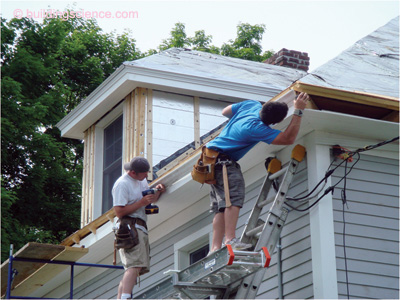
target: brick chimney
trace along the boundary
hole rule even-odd
[[[281,66],[297,69],[302,70],[307,72],[309,68],[309,64],[310,58],[308,57],[308,53],[291,50],[289,50],[285,48],[283,48],[268,59],[263,62],[264,63]]]

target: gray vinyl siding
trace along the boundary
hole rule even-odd
[[[334,194],[334,220],[339,298],[347,298],[347,291],[343,239],[343,232],[345,228],[345,248],[346,252],[350,298],[370,298],[399,299],[399,167],[398,160],[376,157],[363,154],[360,160],[348,176],[347,185],[347,206],[345,206],[345,224],[343,220],[343,208],[340,191],[343,187],[343,180],[338,186]],[[338,182],[344,173],[342,166],[333,176],[333,183]]]

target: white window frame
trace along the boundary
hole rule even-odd
[[[190,253],[202,247],[207,244],[209,244],[211,248],[212,236],[212,224],[209,224],[201,229],[186,237],[178,242],[174,244],[174,268],[177,270],[182,270],[190,265]]]
[[[93,208],[94,220],[102,215],[102,204],[103,182],[103,173],[104,135],[104,129],[106,128],[113,122],[123,114],[123,108],[124,106],[122,102],[115,109],[110,112],[102,119],[96,124],[95,129],[95,149],[94,174],[94,204]],[[122,146],[124,150],[124,140]],[[121,169],[121,176],[122,174],[122,167]],[[122,153],[123,158],[124,153]]]

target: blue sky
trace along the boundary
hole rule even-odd
[[[119,34],[128,28],[131,32],[131,36],[136,39],[138,48],[143,51],[157,47],[169,34],[175,23],[181,22],[186,25],[187,36],[193,36],[195,31],[204,29],[207,35],[212,35],[214,46],[220,46],[225,42],[236,37],[236,27],[240,22],[253,24],[266,24],[266,30],[262,42],[263,50],[271,50],[278,51],[283,48],[307,52],[311,59],[310,71],[316,68],[342,52],[358,40],[384,25],[399,14],[399,1],[282,1],[193,1],[189,0],[179,1],[75,1],[17,1],[2,1],[1,6],[2,16],[9,20],[16,12],[25,17],[29,14],[39,16],[38,21],[44,20],[40,16],[46,11],[63,11],[68,7],[77,12],[85,12],[91,14],[98,14],[97,21],[101,28],[106,32],[114,31]]]

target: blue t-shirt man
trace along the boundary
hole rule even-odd
[[[206,147],[227,155],[232,159],[236,161],[240,159],[259,142],[262,141],[269,144],[275,139],[280,132],[279,130],[273,129],[263,123],[260,117],[260,111],[262,107],[260,102],[252,100],[249,100],[238,103],[232,105],[232,115],[228,123],[218,137],[208,143]]]
[[[295,110],[289,125],[283,132],[270,127],[271,124],[275,124],[281,122],[286,116],[288,111],[288,107],[285,103],[277,102],[269,102],[263,105],[259,101],[248,100],[228,106],[223,110],[222,114],[230,119],[228,123],[218,137],[208,143],[206,147],[220,152],[218,158],[219,162],[215,167],[215,176],[216,184],[211,185],[210,197],[211,203],[211,211],[215,213],[213,220],[213,237],[210,252],[216,251],[222,247],[222,242],[225,237],[225,244],[230,244],[234,250],[243,250],[251,247],[253,245],[244,243],[235,237],[236,227],[240,209],[243,205],[245,196],[245,182],[238,161],[260,141],[270,144],[283,145],[290,145],[294,143],[300,128],[302,112],[305,108],[309,97],[306,93],[300,93],[293,103]],[[230,199],[230,204],[225,202],[225,195],[223,173],[221,163],[227,163],[227,170]]]

